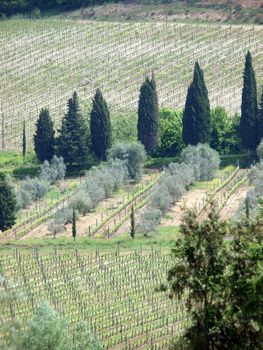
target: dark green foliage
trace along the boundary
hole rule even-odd
[[[46,1],[40,0],[0,0],[0,12],[4,13],[7,15],[11,15],[18,12],[24,12],[33,11],[36,7],[44,10],[53,9],[67,10],[72,9],[78,8],[84,6],[100,4],[112,2],[116,2],[116,0],[44,0]]]
[[[80,113],[79,108],[78,98],[76,92],[74,92],[73,97],[68,100],[68,110],[62,121],[62,123],[58,140],[58,155],[62,156],[64,160],[65,164],[72,166],[77,166],[82,165],[85,160],[87,156],[88,151],[87,142],[87,128],[84,121],[83,117]]]
[[[205,84],[203,72],[199,65],[197,61],[195,64],[193,80],[191,84],[188,89],[184,112],[183,117],[183,141],[185,145],[192,144],[190,145],[195,145],[199,143],[210,143],[211,132],[210,109],[210,105],[208,96],[208,92]]]
[[[242,97],[241,110],[240,129],[240,133],[243,146],[247,150],[255,150],[258,144],[257,129],[257,96],[256,81],[254,72],[252,64],[252,59],[249,50],[246,55],[245,68],[243,78],[243,86]]]
[[[263,224],[262,218],[254,223],[229,225],[220,221],[212,202],[212,211],[206,221],[200,224],[195,213],[188,212],[181,227],[182,238],[177,241],[173,250],[176,262],[173,268],[168,273],[169,288],[171,297],[187,298],[186,302],[192,321],[186,329],[179,345],[177,340],[174,349],[182,348],[186,350],[263,350],[263,300],[262,249],[263,238],[262,234]],[[226,235],[234,238],[230,242],[225,242]],[[168,288],[161,286],[161,290]]]
[[[157,146],[159,137],[159,111],[157,94],[156,85],[155,79],[153,75],[151,80],[147,77],[141,87],[140,92],[138,110],[138,122],[137,126],[138,132],[138,139],[144,146],[147,153],[149,153],[155,150]]]
[[[130,222],[130,235],[134,241],[136,231],[135,224],[135,214],[134,207],[133,205],[131,209]]]
[[[224,108],[219,106],[212,110],[211,115],[211,144],[210,142],[211,147],[218,151],[222,155],[237,153],[240,153],[242,150],[241,139],[240,141],[239,125],[240,119],[238,115],[228,116]]]
[[[25,120],[23,123],[23,127],[22,142],[22,152],[23,158],[25,158],[26,152],[26,133]]]
[[[73,236],[75,242],[76,239],[77,232],[76,227],[76,213],[74,207],[73,209],[72,224],[72,238]]]
[[[0,174],[0,230],[3,231],[12,227],[15,223],[17,204],[16,197],[14,191],[9,182],[4,175]]]
[[[36,132],[34,136],[34,146],[37,157],[41,163],[46,160],[50,161],[53,157],[55,152],[55,132],[53,127],[53,123],[50,117],[48,109],[42,109],[38,118],[36,126]]]
[[[112,134],[110,116],[109,110],[107,104],[102,95],[101,90],[97,89],[95,96],[93,100],[93,105],[92,110],[90,116],[90,121],[91,143],[91,148],[95,155],[99,160],[106,160],[107,150],[111,147],[112,141]]]
[[[263,87],[262,85],[262,90],[260,103],[258,108],[257,123],[257,140],[258,144],[260,143],[263,138]]]
[[[172,156],[179,155],[181,151],[183,146],[182,137],[182,111],[176,111],[166,108],[162,108],[160,111],[160,143],[157,148],[156,153],[159,156]]]

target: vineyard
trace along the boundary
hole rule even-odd
[[[10,289],[14,282],[26,296],[24,300],[9,304],[4,311],[4,316],[7,320],[15,314],[23,320],[28,319],[39,301],[46,300],[70,320],[72,325],[80,320],[86,320],[94,333],[101,339],[106,349],[156,349],[167,349],[171,341],[171,336],[178,336],[188,321],[184,301],[169,300],[167,293],[161,293],[156,291],[160,284],[165,281],[168,270],[172,265],[172,259],[170,255],[166,255],[152,249],[151,253],[145,253],[139,250],[122,256],[118,250],[112,255],[100,255],[98,251],[94,254],[86,255],[77,251],[65,253],[58,251],[43,254],[36,250],[31,254],[26,254],[15,251],[1,257],[0,262],[1,274],[7,279]]]
[[[19,148],[21,144],[22,120],[26,121],[29,144],[35,129],[35,123],[41,108],[48,107],[57,127],[66,110],[66,103],[74,90],[78,91],[83,109],[87,115],[92,97],[96,89],[100,86],[113,114],[137,110],[139,88],[145,76],[154,70],[157,78],[160,105],[177,109],[183,107],[188,86],[192,77],[194,61],[198,60],[204,70],[212,106],[222,105],[231,113],[239,112],[241,100],[242,77],[245,52],[249,49],[253,57],[253,63],[259,83],[262,82],[263,49],[262,34],[262,27],[257,26],[198,25],[174,23],[114,23],[49,19],[47,20],[14,20],[0,22],[1,64],[1,125],[0,140],[1,148]]]

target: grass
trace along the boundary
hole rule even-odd
[[[31,150],[26,155],[24,160],[22,154],[16,151],[0,151],[0,172],[5,174],[14,176],[18,178],[26,176],[26,175],[31,176],[36,176],[39,170],[39,164],[35,155]]]
[[[178,227],[170,226],[165,227],[159,227],[157,232],[148,237],[146,237],[139,233],[136,234],[134,242],[128,233],[121,235],[123,236],[108,239],[102,238],[77,237],[75,243],[73,238],[62,237],[45,239],[41,238],[33,238],[25,240],[11,241],[6,242],[2,241],[0,244],[0,251],[4,252],[10,250],[11,247],[17,247],[23,249],[30,250],[33,248],[38,247],[44,250],[50,250],[48,249],[58,248],[62,250],[71,250],[73,249],[84,250],[88,252],[92,252],[98,249],[104,252],[111,252],[115,250],[117,246],[126,251],[143,248],[144,250],[151,249],[151,247],[156,247],[169,250],[173,247],[175,241],[180,235]]]

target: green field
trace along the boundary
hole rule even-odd
[[[253,56],[253,64],[257,75],[258,83],[262,82],[263,77],[261,68],[263,63],[262,49],[263,45],[262,37],[263,28],[259,26],[210,25],[156,22],[135,23],[101,22],[70,20],[56,18],[39,20],[10,20],[0,22],[1,64],[1,122],[0,143],[1,147],[14,148],[20,147],[22,130],[22,121],[26,120],[29,144],[35,129],[35,122],[41,108],[46,106],[50,109],[52,117],[58,125],[66,110],[66,102],[75,89],[78,93],[86,116],[96,88],[101,88],[110,106],[113,115],[120,112],[128,113],[137,109],[139,89],[144,77],[154,69],[157,79],[160,105],[177,109],[183,107],[188,86],[191,81],[194,63],[197,59],[203,67],[212,106],[222,105],[231,113],[239,111],[240,105],[245,52],[250,49]]]
[[[8,306],[4,310],[4,317],[8,319],[14,312],[22,321],[30,317],[38,302],[45,300],[67,317],[71,324],[84,319],[88,322],[92,330],[103,342],[105,349],[167,349],[171,341],[171,336],[179,335],[187,322],[186,310],[183,301],[169,300],[167,293],[155,292],[162,282],[165,282],[168,269],[172,266],[172,259],[170,255],[162,254],[159,249],[146,253],[140,250],[123,255],[119,254],[118,250],[113,254],[101,255],[98,251],[94,254],[80,253],[76,251],[64,253],[56,250],[44,254],[35,249],[31,254],[21,253],[17,250],[1,257],[1,272],[7,279],[9,284],[15,283],[19,285],[19,289],[24,292],[26,298]]]

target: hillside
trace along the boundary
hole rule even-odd
[[[2,121],[1,126],[1,145],[7,148],[20,148],[21,121],[26,120],[27,132],[30,138],[34,132],[35,122],[42,107],[48,106],[57,127],[66,109],[66,102],[74,90],[78,92],[86,112],[97,87],[101,88],[111,108],[112,114],[137,110],[137,105],[139,89],[145,75],[154,69],[157,77],[160,105],[178,109],[183,107],[188,86],[191,80],[194,62],[198,60],[203,68],[212,106],[220,105],[225,106],[228,112],[239,112],[245,52],[250,49],[252,54],[254,67],[257,75],[258,83],[262,82],[263,76],[262,68],[263,60],[262,52],[263,44],[262,38],[263,27],[241,26],[200,25],[156,22],[136,23],[117,23],[59,20],[13,20],[0,22],[1,34],[1,95],[2,99],[1,108]]]
[[[189,22],[205,22],[244,23],[263,24],[263,12],[262,1],[256,0],[249,0],[243,1],[239,0],[231,1],[210,0],[206,1],[179,1],[175,0],[153,1],[146,1],[131,0],[129,1],[119,1],[116,3],[110,3],[99,5],[91,5],[88,7],[84,7],[78,10],[63,14],[70,17],[85,19],[112,20],[118,21],[123,20],[135,20],[139,21],[148,20],[159,20],[174,21],[181,20]]]

